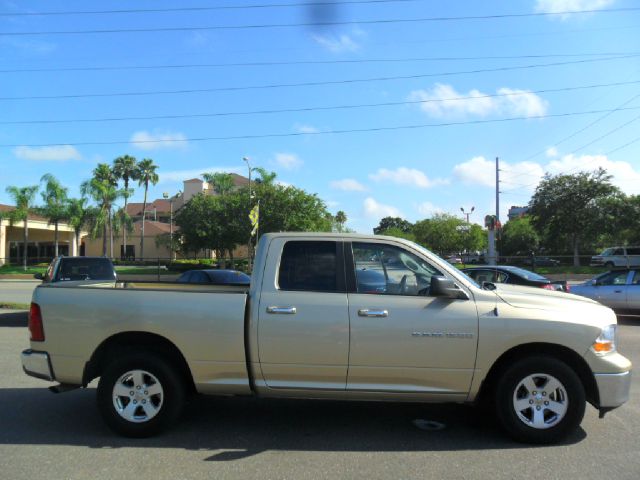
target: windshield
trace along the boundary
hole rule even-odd
[[[545,277],[536,273],[523,269],[516,267],[508,267],[508,271],[512,272],[528,280],[547,281],[549,280]]]
[[[599,255],[602,256],[611,256],[613,254],[614,248],[607,248]]]

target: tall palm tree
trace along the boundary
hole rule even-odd
[[[261,176],[256,179],[256,183],[261,183],[267,185],[273,184],[277,175],[275,172],[270,172],[265,169],[261,167],[255,167],[251,169],[256,172]]]
[[[37,210],[48,219],[50,225],[54,224],[54,247],[55,251],[54,256],[57,257],[59,252],[59,223],[67,218],[67,209],[68,189],[62,186],[58,180],[51,174],[42,175],[41,182],[45,183],[44,191],[40,193],[45,204]]]
[[[113,171],[117,179],[122,179],[124,183],[124,215],[128,216],[127,211],[128,197],[133,194],[133,189],[129,189],[129,183],[132,179],[134,181],[138,179],[138,171],[136,158],[128,155],[118,157],[114,160]],[[128,228],[123,228],[123,250],[126,258],[127,253],[127,238]],[[130,219],[125,221],[130,222]]]
[[[156,171],[158,166],[154,164],[152,159],[143,159],[138,164],[138,174],[137,172],[139,186],[144,185],[144,196],[142,218],[142,222],[140,247],[140,258],[144,259],[144,248],[145,226],[145,221],[147,198],[149,183],[156,185],[160,179]]]
[[[84,197],[78,199],[74,198],[67,199],[67,222],[74,230],[76,241],[76,245],[80,248],[80,235],[84,227],[89,223],[91,216],[91,211],[87,204],[87,199]]]
[[[16,206],[15,209],[9,212],[9,218],[10,226],[17,222],[22,221],[24,225],[23,248],[23,265],[25,272],[27,269],[28,231],[28,216],[33,207],[33,203],[39,186],[34,186],[22,187],[10,186],[6,188],[6,192],[11,196]]]
[[[102,231],[103,241],[102,255],[106,256],[107,250],[107,231],[109,231],[111,236],[111,241],[110,256],[113,257],[113,248],[112,215],[113,204],[118,198],[123,196],[123,192],[117,188],[117,181],[108,164],[98,164],[93,173],[93,178],[82,183],[81,188],[82,195],[91,197],[98,205],[98,209],[93,216],[92,223],[92,233],[95,238],[101,230]]]
[[[208,172],[202,174],[203,179],[212,186],[213,190],[219,195],[223,196],[231,192],[235,186],[232,175],[227,173],[219,172]]]

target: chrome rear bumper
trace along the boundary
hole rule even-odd
[[[21,359],[24,372],[28,375],[45,380],[53,381],[54,377],[49,356],[47,352],[39,352],[29,349],[23,351],[21,354]]]

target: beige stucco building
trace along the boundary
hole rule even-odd
[[[28,243],[27,252],[29,261],[35,261],[48,262],[54,255],[54,226],[49,224],[47,219],[35,214],[30,214],[28,218]],[[24,222],[20,221],[11,225],[8,219],[4,218],[0,222],[0,266],[9,263],[18,263],[22,261],[24,230]],[[59,254],[75,256],[83,253],[81,249],[82,239],[87,236],[87,232],[81,232],[79,245],[76,241],[74,229],[65,223],[60,223],[58,229]],[[13,206],[0,204],[0,213],[6,214],[14,210]]]

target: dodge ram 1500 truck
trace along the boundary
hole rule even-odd
[[[536,443],[556,442],[579,426],[588,401],[603,414],[628,400],[632,363],[617,352],[616,317],[611,310],[591,300],[566,293],[501,284],[478,284],[418,244],[391,237],[342,234],[279,233],[263,235],[259,243],[250,286],[219,286],[155,282],[133,283],[113,281],[113,289],[43,284],[34,290],[29,320],[31,348],[21,354],[26,374],[61,383],[53,391],[85,386],[98,376],[97,405],[107,425],[119,434],[138,437],[156,434],[178,419],[188,393],[325,399],[479,403],[493,407],[505,431],[517,440]]]

